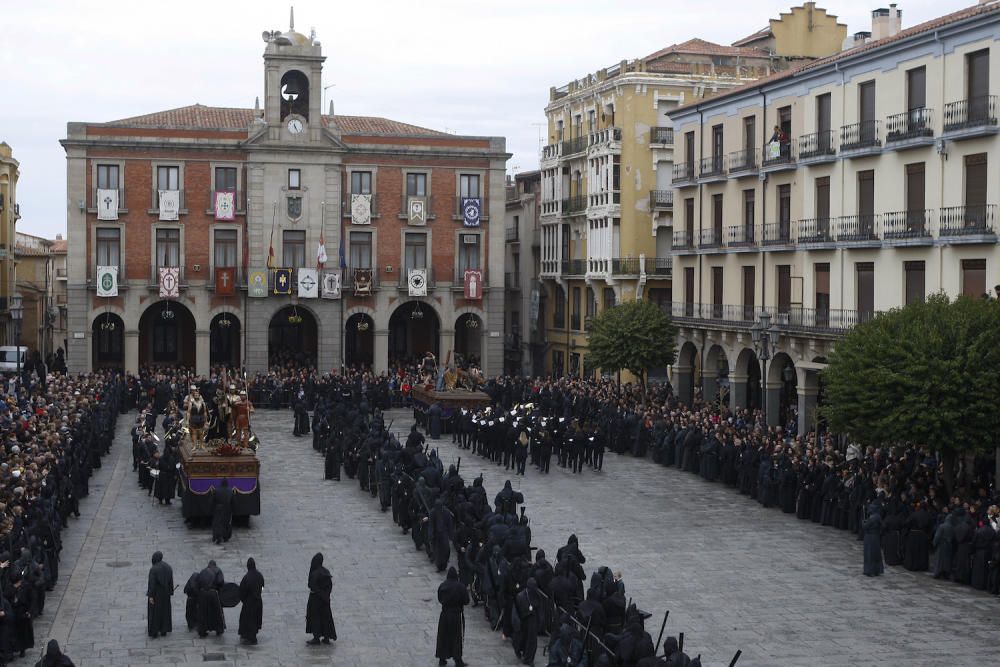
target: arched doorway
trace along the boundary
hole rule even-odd
[[[268,362],[270,366],[292,364],[296,366],[315,366],[317,358],[318,325],[312,312],[300,306],[290,305],[280,309],[271,318],[268,330]]]
[[[729,377],[729,362],[725,351],[719,344],[713,344],[708,351],[705,360],[705,371],[703,375],[703,397],[706,402],[719,402],[724,405],[729,405],[730,382]]]
[[[164,300],[149,306],[140,318],[139,325],[139,365],[183,366],[194,369],[196,362],[195,330],[196,326],[194,316],[187,307],[176,301]]]
[[[408,301],[399,306],[393,313],[389,321],[388,354],[391,367],[418,362],[428,350],[441,362],[439,344],[440,320],[435,310],[425,302],[417,301]]]
[[[124,369],[124,323],[119,315],[109,312],[105,312],[95,318],[92,324],[92,368],[107,368]]]
[[[694,378],[698,377],[699,371],[699,357],[696,346],[689,341],[682,344],[678,353],[676,369],[677,373],[676,392],[680,401],[689,406],[693,405],[695,394],[695,385]]]
[[[210,365],[215,366],[220,365],[232,368],[241,366],[241,323],[237,317],[229,313],[220,313],[213,318],[210,325]]]
[[[788,354],[781,352],[775,354],[768,366],[767,372],[768,378],[768,411],[769,423],[775,424],[786,425],[797,411],[797,375],[793,360]],[[771,413],[777,409],[777,422]]]
[[[374,361],[374,320],[366,313],[357,313],[349,317],[345,325],[345,364],[349,367],[371,368]]]
[[[732,379],[731,388],[735,395],[735,406],[755,410],[761,408],[761,373],[760,362],[755,351],[749,348],[744,348],[739,354],[737,358],[734,375]]]
[[[482,337],[484,329],[483,323],[480,317],[473,313],[466,313],[458,317],[455,324],[455,344],[456,362],[463,366],[473,365],[482,368]]]

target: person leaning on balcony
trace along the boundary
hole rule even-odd
[[[780,125],[775,125],[772,136],[767,143],[772,143],[776,142],[779,143],[781,155],[784,156],[788,154],[788,148],[790,144],[790,141],[787,134],[781,129]]]

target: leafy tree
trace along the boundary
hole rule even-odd
[[[645,398],[647,369],[651,367],[662,367],[674,364],[676,353],[676,329],[666,314],[655,304],[649,301],[638,300],[621,304],[606,310],[593,320],[588,340],[588,358],[591,363],[605,371],[628,370],[638,378]]]
[[[842,341],[838,342],[823,373],[827,397],[823,411],[833,429],[850,435],[854,440],[867,445],[924,445],[942,452],[946,485],[952,491],[956,455],[985,452],[999,445],[1000,413],[996,405],[996,393],[1000,385],[1000,302],[963,297],[951,302],[943,293],[929,297],[927,301],[892,310],[854,328]]]

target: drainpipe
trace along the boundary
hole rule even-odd
[[[939,221],[938,232],[940,237],[940,210],[944,203],[944,162],[947,158],[946,154],[941,154],[941,158],[939,161]],[[938,244],[938,290],[943,290],[943,274],[944,248],[943,244]],[[934,40],[939,44],[942,73],[942,78],[946,70],[946,54],[944,49],[944,45],[940,38],[938,31],[934,31]],[[941,93],[939,100],[939,112],[943,128],[944,96],[944,86],[940,86]],[[996,451],[996,475],[995,480],[1000,480],[1000,446]]]
[[[845,307],[845,291],[844,287],[845,279],[845,249],[842,247],[836,249],[840,259],[840,284],[839,307],[842,318]],[[841,117],[842,123],[846,116],[846,96],[845,92],[846,82],[846,74],[839,66],[839,62],[835,62],[835,71],[840,73],[841,77]],[[836,164],[840,171],[841,182],[840,193],[840,211],[842,217],[844,214],[844,202],[846,183],[846,175],[845,162],[839,159]]]

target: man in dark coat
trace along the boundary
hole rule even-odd
[[[152,565],[148,574],[147,596],[148,600],[148,616],[147,631],[149,637],[155,638],[161,635],[165,636],[172,631],[171,600],[174,589],[171,567],[164,561],[161,551],[156,551],[152,556]]]
[[[864,576],[880,576],[884,570],[882,557],[881,542],[882,523],[880,513],[874,503],[869,508],[869,516],[862,524],[864,539],[863,551],[864,555]]]
[[[954,528],[954,516],[949,514],[934,532],[933,544],[936,558],[933,578],[937,579],[949,577],[952,570],[955,537]]]
[[[196,582],[198,593],[198,610],[197,629],[200,637],[206,637],[209,631],[214,631],[217,636],[223,634],[226,626],[219,593],[225,583],[223,574],[216,564],[214,560],[210,560],[207,566],[198,575]]]
[[[160,504],[165,504],[169,505],[174,497],[176,488],[176,460],[173,447],[167,446],[164,451],[157,464],[158,475],[154,482],[154,486],[155,496],[158,500]]]
[[[916,509],[907,519],[905,524],[907,529],[904,553],[903,564],[906,569],[912,571],[926,571],[929,566],[929,546],[932,523],[931,517],[925,508],[919,502]]]
[[[971,585],[978,590],[987,590],[990,556],[993,543],[996,538],[996,533],[988,521],[982,521],[973,538],[973,552],[971,576]]]
[[[323,565],[323,553],[316,553],[311,562],[308,580],[309,596],[307,604],[306,633],[314,635],[312,639],[307,641],[309,645],[329,644],[331,640],[336,641],[337,637],[330,601],[332,590],[332,577],[330,573]]]
[[[514,638],[514,646],[517,657],[526,665],[533,665],[536,653],[539,628],[540,612],[542,601],[535,578],[529,578],[524,589],[517,594],[514,601],[514,608],[518,620]]]
[[[212,495],[213,510],[212,531],[213,543],[219,544],[230,539],[232,534],[232,503],[233,495],[227,478],[223,478],[219,487],[213,488]]]
[[[56,639],[50,639],[47,645],[45,654],[40,661],[36,663],[36,667],[74,667],[72,660],[62,652]]]
[[[445,505],[443,500],[439,498],[430,513],[429,529],[432,552],[435,564],[439,572],[445,571],[450,557],[450,545],[454,535],[454,517]]]
[[[198,601],[198,594],[197,581],[199,573],[196,571],[191,575],[184,588],[183,591],[186,596],[186,601],[185,618],[189,632],[197,627]]]
[[[435,656],[439,659],[439,665],[446,665],[448,659],[453,657],[456,667],[461,667],[465,664],[462,659],[464,634],[464,606],[468,605],[470,601],[467,589],[459,580],[458,574],[453,566],[448,571],[446,580],[438,587],[438,600],[442,607],[438,625]]]
[[[428,431],[430,438],[437,439],[441,437],[442,419],[442,408],[436,401],[428,408],[428,422],[429,426]]]
[[[254,558],[249,558],[247,562],[247,571],[240,583],[240,600],[242,604],[240,613],[238,633],[241,639],[241,643],[248,644],[257,644],[257,634],[262,626],[262,590],[264,586],[264,579],[257,569]]]

